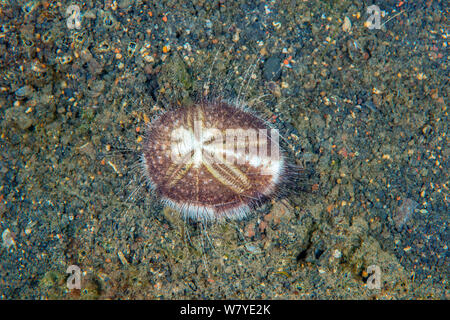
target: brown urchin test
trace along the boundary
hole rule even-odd
[[[181,213],[185,219],[204,222],[226,218],[239,219],[245,217],[250,210],[265,200],[275,195],[285,170],[285,159],[279,147],[277,130],[271,128],[261,119],[252,113],[230,103],[221,101],[202,101],[187,107],[179,108],[165,113],[150,123],[143,149],[143,170],[149,181],[150,185],[161,197],[164,202]]]

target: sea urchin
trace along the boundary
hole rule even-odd
[[[276,194],[286,170],[285,157],[280,149],[278,131],[252,112],[231,103],[217,100],[209,101],[204,100],[189,106],[167,111],[150,123],[143,148],[142,160],[144,173],[147,177],[151,187],[162,199],[167,204],[182,214],[183,218],[203,222],[226,219],[239,219],[245,217],[250,210]]]

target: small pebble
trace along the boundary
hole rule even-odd
[[[23,114],[19,114],[17,120],[17,124],[21,130],[25,130],[29,128],[33,125],[33,119],[28,116],[29,115]]]
[[[260,248],[254,245],[248,244],[248,242],[245,246],[246,250],[249,252],[253,254],[257,254],[261,253],[261,252]]]
[[[240,38],[239,32],[235,32],[232,37],[232,41],[236,43],[237,42],[241,39]]]
[[[26,235],[30,235],[36,222],[30,221],[27,225],[24,231]]]
[[[128,265],[128,262],[126,258],[122,252],[120,251],[118,251],[118,255],[119,259],[123,265],[126,265],[124,266]]]
[[[400,231],[411,216],[418,204],[417,202],[411,199],[407,198],[402,203],[394,212],[393,215],[393,219],[397,230]]]
[[[341,258],[342,254],[340,250],[336,249],[335,251],[334,249],[333,256],[333,257],[337,259]]]
[[[347,16],[344,18],[344,22],[342,26],[342,30],[345,32],[349,32],[351,29],[352,25],[350,20]]]
[[[6,248],[10,248],[11,246],[15,246],[15,241],[10,230],[9,229],[5,229],[2,234],[3,246]]]
[[[33,87],[27,85],[25,86],[24,86],[15,91],[15,94],[18,99],[23,99],[28,97],[32,95],[34,91]]]
[[[278,57],[274,56],[273,56],[269,58],[268,58],[266,62],[264,63],[263,72],[264,78],[269,81],[271,81],[269,80],[275,81],[279,79],[281,75],[281,61]]]

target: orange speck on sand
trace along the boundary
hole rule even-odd
[[[333,209],[334,205],[332,204],[330,204],[327,208],[327,212],[330,214]]]
[[[138,134],[140,131],[140,127],[138,127],[140,126],[136,127],[136,129],[135,129]]]
[[[290,56],[282,62],[284,63],[282,64],[288,65],[292,59],[292,56]]]
[[[167,16],[163,16],[162,20],[165,22],[167,22],[168,18],[167,20]]]
[[[153,15],[152,11],[149,11],[148,14],[151,18]]]

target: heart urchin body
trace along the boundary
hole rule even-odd
[[[151,187],[162,199],[167,204],[181,213],[185,219],[204,222],[225,219],[243,219],[250,210],[268,199],[275,196],[286,172],[286,160],[284,154],[280,149],[277,129],[270,128],[265,121],[241,107],[222,101],[203,101],[195,104],[166,112],[150,123],[143,149],[143,169]]]

